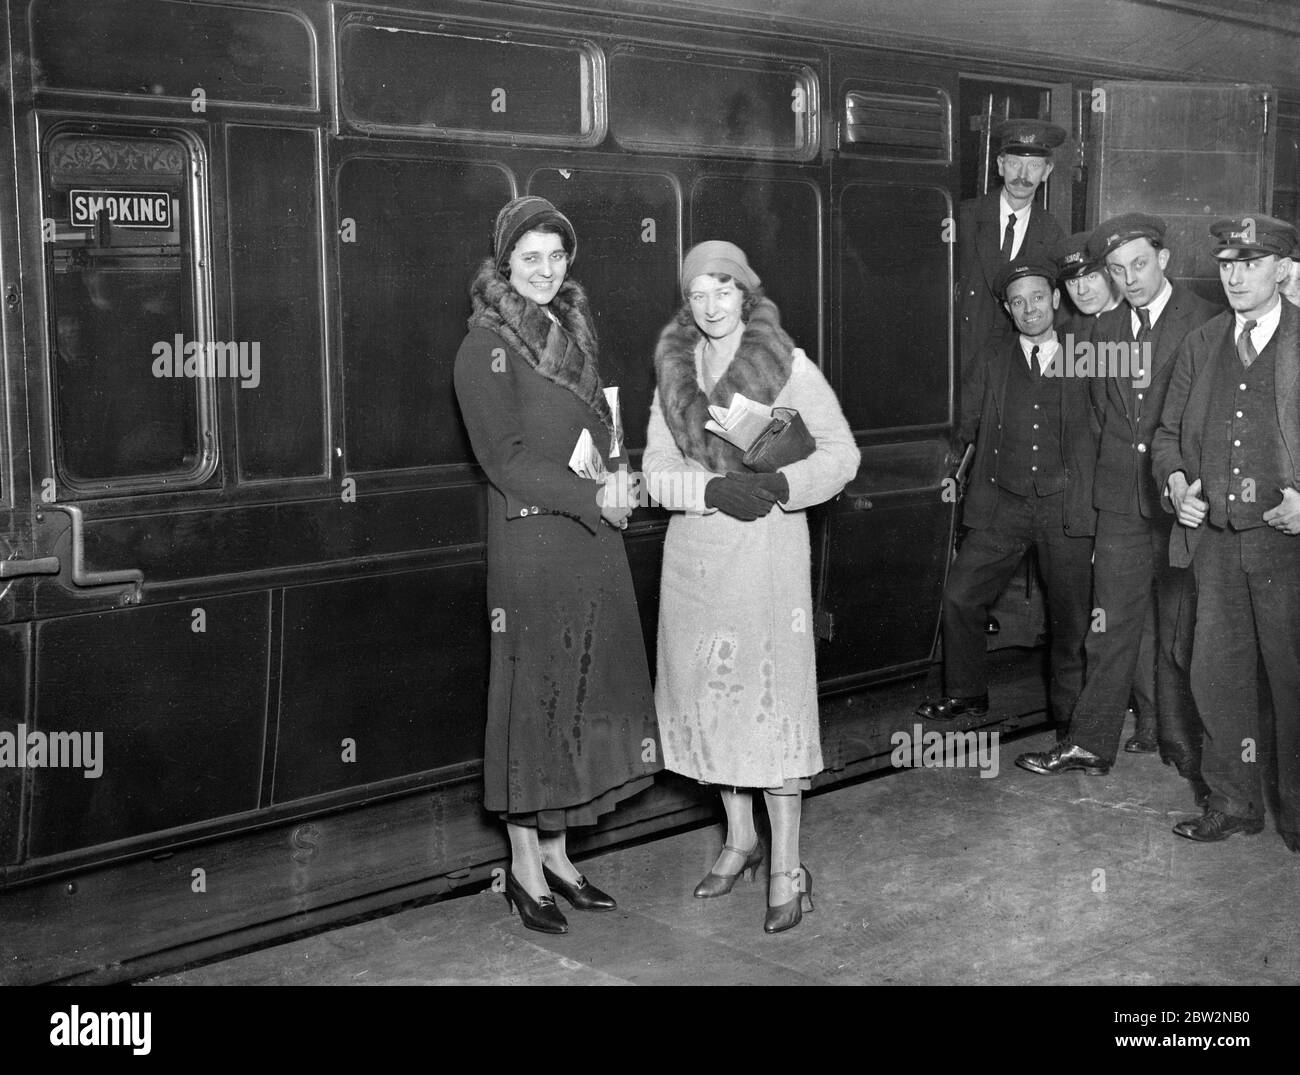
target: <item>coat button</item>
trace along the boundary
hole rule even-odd
[[[530,510],[531,514],[535,515],[538,514],[539,510],[537,506],[532,506]]]
[[[1137,446],[1137,450],[1141,453],[1145,453],[1147,451],[1147,447],[1145,443],[1139,443]]]
[[[520,517],[525,517],[529,514],[526,508],[520,510]]]

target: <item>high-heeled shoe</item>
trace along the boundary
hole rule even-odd
[[[764,923],[764,932],[771,934],[782,932],[793,928],[799,924],[805,910],[810,913],[815,909],[811,899],[812,878],[810,872],[802,865],[796,870],[775,872],[772,877],[789,876],[796,893],[792,899],[776,907],[768,906]]]
[[[748,872],[751,883],[765,858],[766,850],[764,841],[761,835],[756,838],[754,846],[747,851],[730,845],[724,845],[723,851],[730,851],[745,858],[741,868],[736,874],[719,874],[711,870],[696,887],[693,894],[695,898],[713,898],[722,896],[731,892],[740,876]]]
[[[617,905],[615,899],[593,885],[580,875],[576,884],[565,881],[543,865],[543,873],[548,885],[552,890],[565,898],[577,910],[607,911],[616,909]]]
[[[509,906],[518,910],[521,920],[526,928],[543,933],[558,935],[567,933],[568,929],[567,921],[557,907],[553,896],[549,894],[535,900],[515,878],[511,870],[507,869],[504,894]]]

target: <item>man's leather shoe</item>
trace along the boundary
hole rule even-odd
[[[989,710],[989,702],[987,693],[978,696],[966,697],[945,697],[937,700],[925,702],[916,709],[916,714],[924,719],[949,720],[961,716],[985,716]]]
[[[1157,727],[1155,719],[1139,715],[1137,721],[1135,732],[1124,744],[1123,748],[1126,753],[1145,754],[1155,753],[1158,749],[1157,738]]]
[[[1219,811],[1207,809],[1201,817],[1176,824],[1173,828],[1173,833],[1198,842],[1215,842],[1223,840],[1234,834],[1255,835],[1262,831],[1264,823],[1262,819],[1233,816]]]
[[[1068,771],[1081,771],[1091,775],[1103,775],[1109,772],[1110,765],[1094,754],[1068,742],[1060,742],[1049,751],[1026,753],[1016,759],[1016,765],[1031,772],[1047,775]]]

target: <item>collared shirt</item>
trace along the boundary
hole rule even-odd
[[[1040,374],[1045,374],[1060,348],[1059,341],[1055,335],[1044,343],[1036,344],[1021,334],[1018,338],[1027,365],[1031,363],[1032,348],[1039,347],[1038,359]]]
[[[1009,216],[1014,212],[1017,218],[1014,227],[1013,247],[1009,259],[1014,260],[1022,246],[1026,235],[1030,214],[1033,207],[1031,203],[1020,209],[1013,209],[1007,201],[1006,194],[1004,189],[1000,198],[999,229],[998,233],[999,247],[1004,236]]]
[[[1281,301],[1279,296],[1275,296],[1273,306],[1267,313],[1256,319],[1256,325],[1251,333],[1251,341],[1254,346],[1256,354],[1262,352],[1274,335],[1280,323],[1281,309]],[[1234,342],[1239,342],[1241,332],[1247,320],[1241,313],[1235,312],[1235,321]]]
[[[1150,323],[1154,328],[1172,296],[1172,286],[1166,278],[1156,297],[1145,307],[1149,311]],[[1136,340],[1141,324],[1140,319],[1135,309],[1131,308],[1130,316],[1132,335]]]

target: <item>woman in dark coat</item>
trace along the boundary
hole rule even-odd
[[[491,483],[488,493],[487,591],[491,632],[491,666],[484,761],[485,807],[505,819],[513,856],[504,894],[529,928],[556,934],[568,931],[551,890],[579,909],[612,910],[616,902],[582,877],[566,855],[566,831],[570,826],[591,824],[622,800],[644,790],[660,767],[653,698],[622,529],[637,497],[625,474],[602,482],[579,477],[568,467],[570,456],[584,429],[606,459],[614,452],[614,423],[598,372],[596,341],[584,292],[567,274],[577,240],[569,220],[542,197],[522,197],[503,207],[494,229],[494,256],[482,264],[470,288],[474,311],[455,363],[455,389],[475,456]]]

